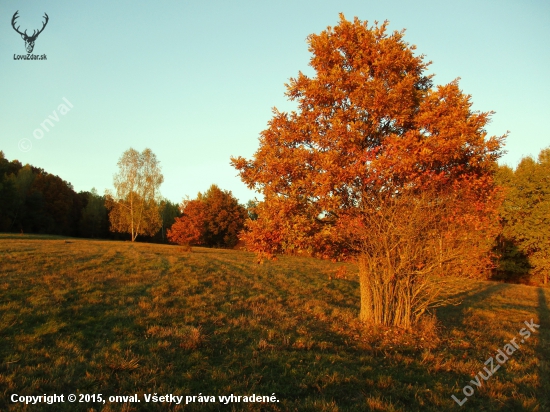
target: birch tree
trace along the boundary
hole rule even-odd
[[[130,234],[132,242],[136,240],[138,235],[153,236],[161,227],[162,223],[159,211],[160,192],[159,188],[163,181],[163,177],[159,163],[154,153],[148,147],[140,153],[131,147],[122,155],[117,164],[119,169],[118,173],[114,175],[115,194],[106,191],[106,206],[109,210],[110,227],[111,231]]]

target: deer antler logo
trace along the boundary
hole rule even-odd
[[[27,35],[27,31],[23,32],[19,31],[19,26],[16,28],[15,26],[16,20],[19,16],[18,15],[18,11],[16,11],[12,18],[12,26],[17,33],[19,33],[25,42],[25,46],[28,54],[32,53],[34,46],[36,40],[39,34],[43,31],[47,24],[49,19],[48,15],[44,12],[45,23],[44,21],[43,26],[39,31],[34,30],[32,35],[30,36]]]

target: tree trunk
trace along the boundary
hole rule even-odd
[[[361,321],[377,325],[395,326],[407,329],[411,328],[417,319],[413,298],[417,285],[407,273],[396,274],[389,270],[385,270],[381,265],[377,265],[373,260],[369,262],[369,258],[361,257],[359,260],[359,272],[361,303],[360,314],[359,316]]]
[[[361,297],[360,314],[360,320],[364,322],[374,322],[373,299],[372,290],[370,286],[368,269],[367,271],[365,265],[360,262],[359,267],[360,296]]]

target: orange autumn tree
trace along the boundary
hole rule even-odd
[[[260,146],[251,161],[240,157],[230,159],[248,187],[262,193],[264,198],[256,207],[257,220],[247,221],[247,231],[243,237],[250,249],[269,259],[278,253],[300,253],[334,259],[358,259],[360,272],[361,304],[360,319],[374,323],[411,327],[427,309],[439,301],[442,283],[434,278],[452,272],[471,276],[482,269],[470,266],[468,274],[463,271],[472,262],[486,264],[495,233],[497,193],[493,177],[504,136],[488,138],[484,129],[492,113],[472,111],[470,96],[462,93],[456,81],[434,88],[423,56],[414,55],[415,47],[403,41],[404,31],[387,34],[387,22],[370,27],[356,18],[350,23],[341,13],[339,25],[308,37],[313,78],[300,73],[287,84],[287,96],[298,104],[298,109],[289,113],[276,111],[260,138]]]
[[[180,208],[181,216],[176,218],[174,223],[167,231],[167,237],[170,242],[182,245],[200,244],[206,215],[203,205],[199,200],[187,198],[183,200]]]
[[[231,193],[231,191],[222,190],[214,184],[204,193],[199,192],[196,199],[184,199],[181,206],[182,217],[175,218],[175,222],[167,232],[167,236],[170,241],[181,245],[202,245],[212,247],[234,247],[238,241],[238,235],[244,225],[246,210]]]

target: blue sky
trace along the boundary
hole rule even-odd
[[[287,111],[296,107],[284,97],[284,83],[301,71],[311,75],[306,37],[338,23],[338,12],[343,12],[348,20],[390,21],[390,30],[407,29],[405,39],[430,61],[435,84],[445,84],[460,76],[462,91],[472,95],[475,110],[496,112],[487,130],[491,136],[510,132],[502,162],[514,167],[523,156],[537,155],[541,149],[550,145],[550,131],[546,125],[550,117],[550,46],[550,4],[547,0],[442,2],[438,1],[284,1],[134,2],[21,1],[3,0],[0,4],[0,145],[7,158],[38,166],[72,183],[76,191],[111,189],[118,158],[131,146],[139,151],[149,146],[161,162],[165,181],[160,190],[165,197],[179,203],[184,195],[194,197],[213,183],[233,193],[243,204],[256,195],[245,187],[229,163],[230,155],[250,157],[257,150],[259,133],[266,128],[273,107]],[[14,61],[14,54],[26,54],[23,41],[11,26],[11,18],[17,9],[19,13],[18,25],[30,32],[41,27],[44,11],[51,20],[36,42],[33,54],[47,54],[47,61]],[[46,132],[41,125],[49,115],[59,118]],[[57,110],[66,98],[73,107],[63,115]]]

